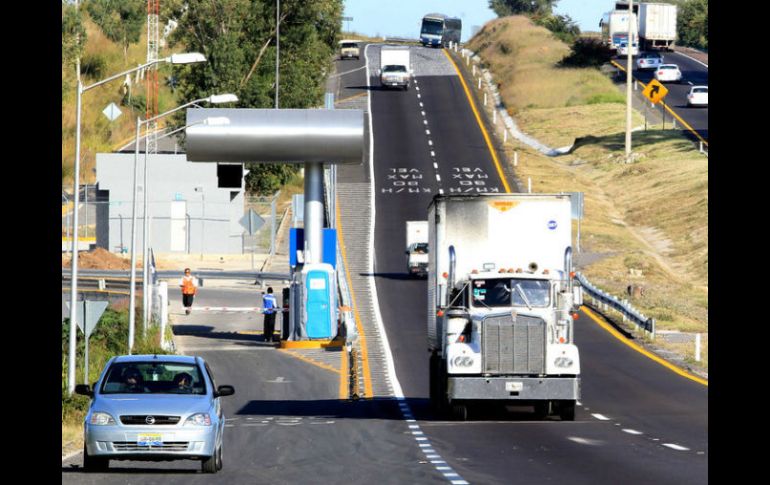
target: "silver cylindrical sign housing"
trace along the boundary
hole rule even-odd
[[[364,119],[363,110],[287,109],[196,108],[187,110],[186,148],[187,160],[194,162],[233,162],[300,163],[315,162],[353,164],[362,164],[364,154]]]

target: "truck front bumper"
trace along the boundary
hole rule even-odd
[[[574,377],[473,377],[450,377],[448,379],[448,397],[453,400],[575,400],[580,399],[580,377]]]

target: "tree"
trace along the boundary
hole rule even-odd
[[[74,64],[75,59],[82,57],[87,36],[81,13],[78,10],[74,5],[62,3],[62,64]]]
[[[179,25],[169,38],[171,46],[183,45],[185,50],[201,52],[207,57],[207,62],[194,68],[185,67],[178,69],[178,92],[181,100],[196,99],[219,93],[235,93],[239,98],[238,106],[246,108],[273,108],[275,95],[276,29],[276,4],[274,0],[189,0],[165,11],[164,15],[177,19]],[[280,15],[280,70],[279,103],[281,108],[307,108],[321,105],[327,73],[330,69],[336,42],[341,25],[342,0],[282,0]],[[247,187],[261,193],[272,192],[275,181],[285,182],[296,170],[295,166],[287,165],[279,169],[268,164],[252,164],[247,179]],[[180,126],[184,123],[182,114],[176,121]]]
[[[678,44],[707,49],[708,47],[708,0],[687,0],[679,3],[677,22]]]
[[[544,27],[551,31],[558,39],[567,44],[573,44],[579,36],[581,32],[577,24],[573,21],[569,15],[546,15],[548,16],[537,17],[534,19],[536,24]]]
[[[91,17],[109,39],[123,46],[125,60],[127,61],[127,52],[129,44],[138,42],[147,19],[146,2],[142,0],[92,0],[87,3],[87,11]]]
[[[547,16],[551,14],[554,7],[559,0],[489,0],[489,7],[500,17],[515,15],[528,15]]]

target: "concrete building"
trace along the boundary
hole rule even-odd
[[[223,254],[242,254],[244,228],[238,223],[245,213],[244,196],[246,171],[241,164],[231,164],[188,162],[185,154],[159,154],[148,155],[149,217],[149,246],[157,253],[165,252]],[[133,190],[134,153],[99,153],[96,158],[97,198],[97,246],[113,252],[130,252]],[[139,154],[136,243],[138,252],[142,251],[144,218],[143,207],[144,154]]]

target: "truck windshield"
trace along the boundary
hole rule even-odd
[[[400,73],[406,72],[406,70],[405,66],[397,65],[387,65],[383,68],[383,72],[387,73],[402,72]]]
[[[441,35],[443,30],[443,22],[434,20],[423,20],[421,32],[423,34]]]
[[[427,254],[428,252],[428,244],[426,243],[416,243],[413,248],[413,252],[417,254]]]
[[[495,307],[522,306],[527,307],[547,307],[550,303],[550,285],[547,280],[513,279],[507,278],[503,279],[475,280],[472,285],[473,301],[474,306],[494,308]]]

